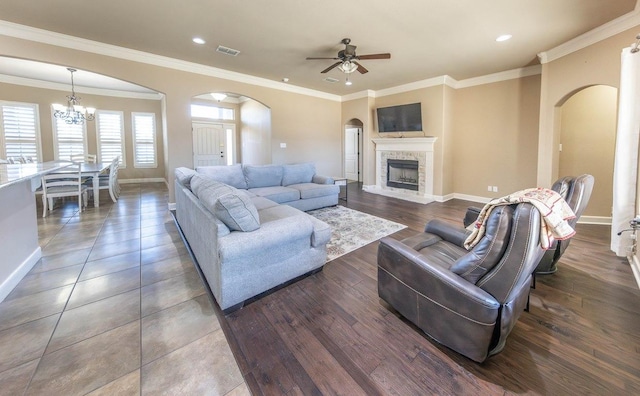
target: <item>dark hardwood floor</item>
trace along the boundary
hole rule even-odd
[[[438,344],[401,317],[377,296],[376,242],[328,263],[323,271],[277,291],[225,317],[218,311],[223,329],[248,386],[254,395],[305,394],[381,395],[386,394],[406,395],[445,394],[458,395],[515,394],[576,395],[596,394],[619,395],[640,395],[640,294],[627,261],[616,257],[609,249],[609,226],[578,225],[577,234],[562,259],[557,274],[538,277],[536,288],[531,291],[531,312],[524,312],[509,337],[504,351],[478,364]],[[421,232],[427,221],[437,217],[461,225],[465,209],[474,203],[459,200],[423,205],[362,192],[357,184],[349,184],[348,207],[405,224],[410,227],[392,235],[399,239]]]

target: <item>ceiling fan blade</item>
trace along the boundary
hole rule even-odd
[[[360,64],[358,62],[352,61],[352,62],[358,66],[357,70],[362,74],[364,74],[368,72],[368,70]]]
[[[306,60],[338,60],[341,58],[333,57],[307,57]]]
[[[328,72],[339,65],[342,64],[342,61],[340,61],[335,63],[326,69],[320,72],[322,73],[326,73]]]
[[[360,55],[356,57],[357,59],[362,60],[382,59],[390,59],[391,57],[390,53],[382,53],[380,54]]]

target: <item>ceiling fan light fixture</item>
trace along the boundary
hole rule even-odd
[[[338,66],[338,69],[347,74],[348,74],[352,73],[356,71],[358,67],[355,63],[352,62],[347,60],[342,63],[342,64]]]

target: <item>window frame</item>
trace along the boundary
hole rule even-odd
[[[34,140],[36,152],[36,157],[32,159],[37,162],[42,162],[42,150],[41,135],[42,137],[41,128],[39,106],[37,103],[33,103],[13,101],[0,100],[0,152],[5,158],[12,157],[7,152],[4,119],[4,106],[23,107],[27,107],[33,109],[34,123],[34,134],[35,132]]]
[[[152,112],[132,112],[131,115],[132,135],[133,163],[134,168],[157,168],[158,166],[157,134],[156,121],[156,114]],[[137,117],[151,117],[152,127],[152,142],[151,144],[153,148],[153,163],[141,163],[138,161],[137,148],[140,143],[137,135],[136,122]]]

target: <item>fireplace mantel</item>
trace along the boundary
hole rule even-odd
[[[382,138],[372,139],[376,146],[376,172],[375,185],[363,187],[366,191],[382,195],[394,197],[420,203],[429,203],[434,201],[433,192],[434,162],[434,144],[437,139],[436,137],[415,137],[411,138]],[[386,186],[386,171],[388,159],[413,159],[419,162],[420,174],[419,191],[413,191]]]

